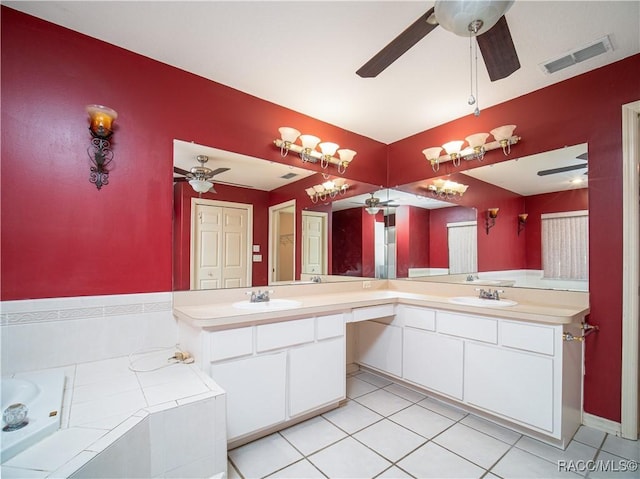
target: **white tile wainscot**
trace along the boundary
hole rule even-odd
[[[563,341],[563,332],[580,335],[580,324],[547,324],[540,322],[515,321],[478,314],[461,313],[409,305],[397,305],[395,317],[357,323],[358,353],[356,363],[423,389],[455,404],[461,404],[486,417],[561,448],[566,448],[581,423],[582,397],[582,343]]]
[[[134,372],[129,369],[130,357],[123,357],[63,367],[66,382],[63,403],[61,429],[2,464],[1,476],[5,478],[128,477],[185,477],[225,477],[227,464],[226,453],[225,392],[195,366],[181,363],[158,369],[157,365],[165,365],[173,352],[165,350],[149,355],[137,356],[133,366],[146,372]]]
[[[212,377],[227,393],[227,431],[229,447],[232,448],[335,407],[346,397],[345,342],[345,321],[343,313],[327,314],[264,324],[246,325],[235,328],[220,330],[201,329],[184,322],[179,323],[179,343],[194,352],[198,365]]]

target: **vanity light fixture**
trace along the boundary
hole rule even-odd
[[[349,187],[343,178],[336,178],[336,179],[327,181],[319,185],[315,185],[312,187],[306,188],[306,192],[314,204],[319,201],[325,201],[328,199],[335,199],[339,194],[344,195]]]
[[[521,231],[523,231],[525,228],[528,216],[528,214],[526,213],[520,213],[522,214],[518,214],[518,235],[520,235]]]
[[[486,213],[486,218],[485,223],[487,236],[489,234],[489,230],[494,226],[495,226],[495,221],[498,216],[498,214],[499,208],[489,208]]]
[[[346,170],[356,153],[354,150],[346,149],[340,149],[338,144],[331,142],[321,142],[320,138],[313,135],[301,135],[299,131],[291,127],[280,127],[279,130],[281,138],[274,140],[274,144],[280,148],[281,156],[286,157],[289,151],[293,151],[299,154],[303,162],[320,163],[321,168],[327,169],[331,163],[336,166],[340,174],[344,174]],[[301,145],[295,142],[300,139]],[[315,150],[318,146],[321,151]]]
[[[112,126],[113,122],[117,119],[118,115],[116,111],[108,107],[101,105],[94,104],[86,106],[86,110],[89,115],[90,121],[89,129],[92,137],[91,144],[87,149],[88,155],[92,163],[90,170],[90,182],[94,183],[98,190],[109,182],[109,165],[113,159],[113,153],[111,149],[110,140],[113,133]]]
[[[486,144],[487,137],[491,136],[487,133],[477,133],[467,136],[464,141],[457,140],[446,143],[442,148],[438,147],[425,148],[422,152],[431,165],[434,172],[437,172],[441,163],[452,160],[455,167],[460,166],[460,160],[463,159],[467,161],[472,160],[482,161],[486,152],[500,148],[502,148],[504,155],[510,154],[511,145],[518,143],[522,138],[512,133],[516,127],[515,125],[506,125],[490,130],[495,140]],[[465,141],[469,145],[465,148],[461,149]],[[446,155],[439,155],[444,147]]]
[[[430,191],[432,196],[439,199],[452,200],[459,200],[468,189],[468,185],[461,184],[449,180],[445,180],[440,178],[433,181],[434,182],[426,187]]]

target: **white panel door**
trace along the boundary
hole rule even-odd
[[[196,204],[195,209],[194,254],[193,264],[195,285],[192,285],[197,289],[215,289],[221,287],[222,269],[222,246],[223,208],[214,206]]]
[[[224,288],[230,288],[243,287],[247,286],[247,227],[248,213],[246,209],[228,208],[223,208],[223,232],[224,236],[222,260],[222,283]]]
[[[357,324],[357,339],[358,362],[372,367],[396,376],[402,377],[402,328],[394,326],[390,326],[372,321],[362,321]]]
[[[540,356],[523,352],[512,351],[474,343],[467,343],[465,354],[465,377],[464,382],[465,402],[475,405],[529,425],[548,431],[553,432],[553,358],[546,356]]]
[[[269,354],[218,364],[212,364],[210,370],[211,376],[217,384],[225,390],[227,399],[227,440],[231,441],[285,420],[286,410],[286,373],[287,353],[283,351],[275,354]]]
[[[326,222],[327,214],[322,214],[305,212],[302,216],[302,232],[303,237],[302,252],[303,256],[302,265],[302,273],[309,274],[327,274],[326,243]]]
[[[341,337],[290,350],[289,373],[289,415],[293,417],[319,407],[339,401],[345,397],[346,374],[345,369],[345,340]]]
[[[249,286],[249,280],[250,276],[248,259],[249,213],[247,209],[196,203],[194,207],[193,244],[193,258],[192,262],[193,274],[192,289],[209,289],[242,287]]]
[[[407,380],[458,399],[462,399],[463,385],[463,340],[441,336],[420,330],[405,327],[403,342],[403,378]]]

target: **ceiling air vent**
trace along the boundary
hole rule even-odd
[[[280,177],[280,178],[284,179],[288,179],[287,180],[295,177],[299,175],[296,173],[290,172]]]
[[[541,64],[540,66],[545,73],[551,74],[578,63],[609,51],[613,50],[609,37],[608,35],[583,47],[574,50],[560,57]]]

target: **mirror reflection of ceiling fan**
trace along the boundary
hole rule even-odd
[[[188,181],[194,190],[201,194],[210,191],[217,194],[212,181],[213,177],[231,169],[227,167],[212,169],[205,166],[209,159],[207,155],[199,155],[195,158],[201,165],[195,166],[188,171],[178,167],[174,166],[174,174],[183,175],[178,177],[174,177],[174,182]],[[220,181],[216,183],[249,188],[251,186]]]
[[[439,25],[460,36],[469,37],[475,36],[487,69],[491,81],[499,80],[508,76],[520,68],[518,56],[504,15],[515,0],[502,1],[462,0],[436,0],[434,6],[407,28],[356,72],[360,77],[367,78],[375,77],[388,67],[396,60]]]
[[[577,160],[585,161],[585,163],[578,164],[565,166],[561,167],[538,171],[537,174],[539,176],[544,176],[572,171],[581,169],[588,168],[588,153],[586,152],[576,157]],[[588,175],[588,170],[585,170],[584,175]]]
[[[374,196],[374,193],[371,193],[371,197],[365,200],[365,207],[366,211],[370,214],[375,214],[379,212],[383,208],[394,208],[400,206],[399,204],[395,204],[393,199],[385,201],[380,201],[380,199]]]

